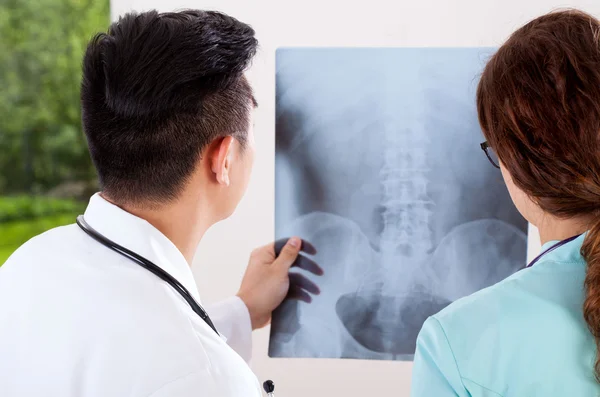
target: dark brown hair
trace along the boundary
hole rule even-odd
[[[196,165],[203,148],[216,139],[229,135],[234,137],[243,145],[246,141],[252,105],[256,105],[250,85],[243,74],[258,49],[254,30],[249,26],[223,13],[195,10],[160,14],[155,11],[127,14],[111,25],[107,33],[98,34],[89,44],[83,62],[81,97],[83,125],[91,156],[98,173],[102,189],[113,200],[119,203],[155,205],[167,202],[177,197]]]
[[[599,142],[600,128],[600,22],[592,16],[578,10],[567,10],[550,13],[532,21],[516,31],[491,59],[484,70],[477,92],[477,104],[480,123],[486,138],[517,186],[530,196],[546,212],[561,218],[586,217],[592,219],[591,227],[583,243],[582,254],[587,263],[587,273],[585,282],[586,296],[583,308],[583,315],[596,342],[600,347],[600,150]],[[600,381],[600,348],[596,349],[595,377]]]

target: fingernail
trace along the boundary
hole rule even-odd
[[[289,240],[289,244],[294,247],[297,248],[300,246],[300,239],[294,237]]]

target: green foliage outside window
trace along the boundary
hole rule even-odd
[[[88,41],[94,34],[107,28],[109,21],[109,0],[0,0],[0,265],[20,245],[35,235],[56,226],[73,223],[75,215],[81,213],[92,193],[97,189],[94,172],[89,156],[80,120],[79,87],[81,79],[81,61]]]

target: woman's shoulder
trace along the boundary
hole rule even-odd
[[[492,286],[458,300],[427,320],[422,329],[417,344],[417,350],[421,352],[431,350],[431,346],[444,347],[443,351],[439,350],[435,360],[439,362],[447,361],[455,370],[465,387],[470,381],[472,387],[484,386],[498,395],[504,395],[507,379],[518,379],[523,372],[543,370],[557,363],[556,357],[561,357],[559,370],[564,371],[564,362],[580,369],[583,356],[587,357],[587,350],[594,351],[593,342],[582,318],[581,307],[583,300],[583,282],[585,275],[585,265],[547,261],[537,267],[523,270]]]
[[[462,330],[468,325],[473,328],[485,328],[490,326],[508,331],[515,327],[517,331],[521,332],[524,325],[531,321],[538,323],[546,316],[551,315],[564,311],[580,310],[584,297],[583,285],[585,277],[585,263],[570,263],[548,260],[533,267],[519,271],[502,281],[468,296],[459,299],[435,315],[436,319],[447,328],[457,327]]]
[[[486,320],[494,318],[501,311],[512,305],[515,299],[518,299],[524,287],[527,288],[524,284],[529,283],[526,270],[516,273],[504,280],[498,283],[455,301],[434,316],[439,321],[447,327],[460,326],[461,329],[467,324],[473,325],[478,324],[485,326]],[[527,303],[521,299],[516,309],[521,309]]]

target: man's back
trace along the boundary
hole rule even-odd
[[[167,284],[151,273],[93,240],[74,224],[52,230],[31,240],[19,249],[0,270],[0,396],[20,396],[101,397],[110,396],[245,396],[260,395],[258,382],[242,358],[236,353],[194,313],[187,303]],[[143,251],[150,248],[152,259],[173,267],[165,269],[185,285],[191,275],[190,271],[170,262],[177,254],[171,250],[167,239],[155,230],[144,236],[134,236],[141,231],[134,226],[128,232],[127,246]],[[146,228],[141,219],[130,216],[121,227],[127,228],[127,221]],[[109,223],[98,225],[99,212],[90,216],[103,233]],[[109,204],[96,197],[97,204],[110,209]]]

